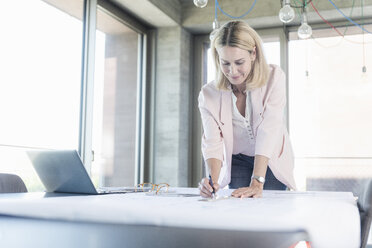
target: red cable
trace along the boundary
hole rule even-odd
[[[339,35],[343,37],[344,35],[340,33],[338,29],[336,29],[333,25],[323,18],[313,4],[311,0],[310,2],[312,6],[315,11],[323,21],[333,28]]]

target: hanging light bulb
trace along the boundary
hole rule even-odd
[[[284,0],[283,2],[283,6],[280,10],[279,13],[279,18],[283,23],[287,23],[291,22],[294,18],[295,17],[295,13],[293,9],[290,5],[290,0]]]
[[[301,39],[308,39],[312,34],[312,28],[308,25],[307,20],[306,10],[304,9],[302,13],[302,16],[301,25],[298,30],[298,37]]]
[[[193,0],[195,6],[201,8],[203,8],[207,5],[208,1],[209,0]]]
[[[299,28],[298,31],[298,35],[300,39],[309,39],[307,38],[311,37],[312,33],[312,29],[307,23],[303,23]]]
[[[295,17],[295,13],[292,7],[289,6],[291,5],[284,5],[283,9],[282,7],[279,13],[279,18],[283,23],[287,23],[291,22],[294,18]]]
[[[219,23],[217,19],[215,19],[213,23],[213,31],[211,32],[209,37],[210,41],[212,41],[217,33],[220,26]]]

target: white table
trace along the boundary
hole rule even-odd
[[[358,209],[352,193],[340,192],[300,192],[278,191],[264,191],[263,198],[257,199],[247,198],[241,199],[231,198],[212,202],[200,201],[201,197],[177,197],[151,196],[141,193],[101,195],[91,196],[86,195],[53,197],[43,197],[43,194],[32,193],[22,194],[4,194],[0,196],[0,238],[0,246],[2,239],[9,243],[9,235],[15,235],[6,229],[10,226],[1,225],[1,220],[18,220],[26,218],[35,220],[56,221],[71,223],[122,225],[128,225],[132,227],[186,228],[188,230],[211,230],[222,233],[226,232],[231,234],[249,232],[288,232],[305,231],[312,243],[313,248],[326,248],[333,247],[358,248],[360,241],[360,226]],[[198,189],[190,188],[173,188],[170,192],[185,193],[197,193]],[[220,191],[220,195],[229,195],[231,190]],[[24,225],[23,223],[11,223],[11,225]]]

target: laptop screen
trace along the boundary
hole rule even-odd
[[[44,185],[47,192],[76,193],[85,194],[98,194],[76,150],[36,150],[34,151],[27,151],[27,154],[31,161],[40,179]]]

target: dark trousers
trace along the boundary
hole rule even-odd
[[[243,155],[245,154],[237,154],[232,156],[231,180],[229,187],[231,189],[236,189],[242,187],[248,187],[250,184],[254,166],[254,157]],[[286,190],[287,187],[277,179],[275,177],[269,167],[268,167],[266,172],[264,188],[266,190]]]

